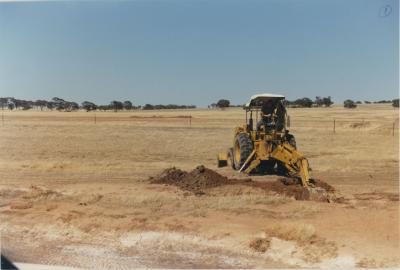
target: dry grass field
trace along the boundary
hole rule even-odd
[[[355,109],[332,108],[290,109],[292,131],[296,136],[298,148],[309,159],[313,177],[323,180],[334,187],[341,201],[330,203],[297,200],[254,187],[239,185],[227,185],[210,189],[205,195],[197,196],[176,187],[150,183],[149,178],[172,166],[187,170],[203,165],[226,176],[239,179],[248,177],[228,169],[216,167],[216,154],[232,145],[233,128],[244,123],[243,109],[110,112],[68,112],[4,111],[4,124],[0,123],[0,194],[1,242],[2,252],[16,262],[38,263],[98,269],[120,269],[142,267],[203,268],[308,267],[400,267],[399,226],[399,155],[398,110],[388,105],[362,105]],[[274,181],[278,176],[250,176],[254,181]],[[333,134],[333,119],[337,128]]]

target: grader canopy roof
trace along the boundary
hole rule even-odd
[[[278,100],[282,100],[286,98],[282,95],[266,93],[263,94],[261,94],[253,95],[250,99],[248,103],[246,103],[245,108],[247,109],[251,107],[257,107],[263,105],[261,104],[269,100],[275,101]]]

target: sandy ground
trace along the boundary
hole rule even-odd
[[[234,126],[243,124],[244,114],[241,109],[215,110],[190,110],[105,113],[67,112],[4,112],[4,125],[0,126],[0,191],[1,247],[4,254],[14,261],[99,269],[122,269],[142,267],[207,268],[295,267],[400,267],[399,228],[399,154],[398,111],[387,105],[364,105],[352,110],[339,107],[329,108],[291,109],[291,131],[295,134],[299,150],[307,156],[313,170],[311,174],[335,187],[338,195],[343,197],[343,203],[325,203],[297,200],[256,188],[238,185],[216,187],[208,191],[206,195],[197,196],[172,186],[150,184],[148,179],[172,165],[189,171],[200,164],[233,178],[247,178],[227,168],[216,169],[216,155],[231,145]],[[274,181],[278,176],[253,176],[254,181]],[[333,133],[333,119],[336,119],[336,133]],[[396,126],[394,137],[391,130],[394,122]]]

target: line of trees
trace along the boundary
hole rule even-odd
[[[314,107],[330,107],[330,106],[335,103],[333,102],[331,97],[330,96],[326,97],[323,97],[317,96],[314,101],[309,98],[305,97],[297,99],[293,101],[285,101],[287,106],[290,107],[296,108],[297,107],[307,108]]]
[[[87,111],[94,111],[98,110],[103,111],[110,111],[133,110],[141,109],[145,110],[162,109],[184,109],[197,108],[193,105],[176,105],[172,104],[166,105],[155,105],[147,104],[144,106],[134,106],[132,102],[128,100],[124,101],[119,101],[115,100],[111,101],[109,105],[98,105],[93,102],[89,101],[85,101],[80,104],[72,101],[68,101],[60,98],[59,97],[55,97],[48,101],[46,100],[36,100],[36,101],[16,99],[12,97],[0,97],[0,107],[3,111],[4,109],[15,110],[28,110],[32,109],[43,110],[72,111],[76,111],[80,109]]]
[[[391,100],[386,100],[376,101],[372,102],[372,103],[376,104],[384,104],[391,103],[393,107],[399,107],[399,98]],[[362,104],[362,102],[360,101],[353,102],[355,101],[348,99],[346,100],[345,100],[343,104],[345,108],[356,108],[358,104]],[[370,101],[364,101],[365,104],[371,104],[371,103]]]
[[[289,107],[295,107],[293,108],[300,107],[330,107],[333,103],[333,102],[330,96],[326,97],[321,97],[317,96],[314,101],[309,98],[306,97],[297,99],[293,101],[285,100],[285,105]],[[244,105],[231,105],[230,101],[226,99],[221,99],[217,101],[219,102],[213,103],[207,107],[212,108],[218,108],[237,107],[241,107]]]
[[[141,108],[144,110],[148,110],[171,109],[193,109],[197,107],[194,105],[178,105],[174,104],[162,105],[161,104],[155,105],[150,104],[146,104]]]
[[[122,101],[113,100],[107,105],[97,105],[93,102],[89,101],[85,101],[80,104],[72,101],[68,101],[57,97],[52,98],[50,101],[44,100],[38,100],[34,101],[17,99],[10,97],[0,97],[0,107],[3,111],[4,109],[15,110],[27,110],[34,109],[41,110],[45,109],[49,110],[68,111],[75,111],[80,109],[88,111],[94,111],[98,110],[103,111],[108,111],[135,110],[139,109],[146,110],[175,109],[192,109],[197,107],[194,105],[182,105],[170,104],[166,105],[158,104],[159,105],[146,104],[143,106],[135,106],[130,100]],[[330,107],[333,103],[331,96],[325,97],[321,97],[317,96],[314,101],[306,97],[300,98],[293,101],[285,100],[286,106],[293,108],[327,107]],[[216,102],[207,107],[211,108],[241,107],[244,105],[231,105],[230,101],[226,99],[220,99]],[[364,104],[377,104],[392,103],[392,107],[399,107],[399,99],[394,99],[392,100],[383,100],[371,102],[369,101],[364,101]],[[345,108],[354,108],[363,103],[360,101],[354,101],[349,99],[343,102]]]
[[[334,103],[331,97],[322,97],[318,96],[313,100],[307,97],[299,98],[293,101],[285,100],[285,105],[290,108],[300,108],[323,107],[329,107]],[[208,106],[210,108],[222,108],[233,107],[241,107],[244,105],[231,105],[230,101],[226,99],[220,99],[219,101]],[[365,104],[370,104],[372,103],[377,104],[381,104],[392,103],[392,107],[399,107],[399,99],[394,99],[392,100],[384,100],[369,102],[371,101],[364,101],[364,105]],[[349,99],[344,101],[344,107],[349,108],[356,108],[358,104],[362,104],[363,102],[359,101],[354,101]]]

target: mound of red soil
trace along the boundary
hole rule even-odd
[[[329,192],[333,192],[334,188],[328,184],[320,180],[313,180],[313,184],[318,188],[312,190],[303,187],[298,180],[291,178],[281,178],[273,182],[267,182],[253,181],[250,179],[239,180],[235,179],[230,179],[218,173],[203,166],[199,166],[190,172],[183,171],[174,167],[164,170],[159,176],[150,178],[151,183],[158,184],[164,184],[177,186],[183,190],[191,191],[197,195],[205,194],[206,189],[227,185],[232,185],[239,184],[253,187],[275,192],[286,196],[293,197],[297,200],[306,200],[329,201],[327,194]]]
[[[310,189],[303,187],[297,179],[291,178],[281,178],[273,182],[263,182],[253,181],[247,184],[249,185],[266,190],[274,191],[279,194],[282,194],[289,197],[293,197],[297,200],[305,200],[326,201],[330,201],[328,194],[333,192],[334,188],[328,184],[320,180],[314,180],[312,181],[315,186],[315,188]]]
[[[318,179],[312,179],[313,184],[317,187],[323,188],[324,189],[328,192],[335,192],[335,191],[334,187],[323,181]]]
[[[154,178],[150,178],[151,183],[173,185],[177,186],[183,190],[187,190],[199,195],[204,193],[204,189],[216,187],[226,185],[246,182],[246,180],[227,179],[227,177],[220,175],[220,174],[201,165],[196,168],[190,172],[183,171],[174,167],[165,170],[158,176]]]

